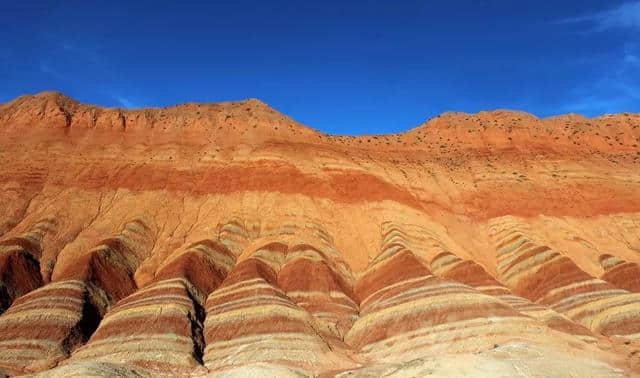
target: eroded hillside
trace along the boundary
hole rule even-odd
[[[78,103],[55,92],[19,98],[0,107],[0,370],[8,374],[40,373],[47,376],[192,374],[355,375],[560,375],[567,371],[588,376],[626,375],[640,372],[640,267],[640,114],[621,114],[589,119],[574,115],[540,119],[520,112],[445,113],[403,134],[351,137],[326,135],[299,124],[257,100],[136,110],[107,109]]]

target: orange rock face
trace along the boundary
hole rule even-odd
[[[446,113],[402,134],[352,137],[326,135],[299,124],[256,100],[216,104],[186,104],[167,108],[123,110],[80,104],[57,93],[40,93],[0,105],[0,375],[40,374],[44,376],[191,376],[196,375],[269,376],[514,376],[529,372],[533,376],[622,376],[640,374],[640,114],[617,114],[591,119],[570,115],[541,119],[519,112]]]

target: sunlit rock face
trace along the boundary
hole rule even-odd
[[[298,123],[256,100],[135,110],[108,109],[82,104],[57,93],[40,93],[0,105],[0,375],[83,376],[451,376],[629,376],[640,372],[640,115],[622,114],[589,119],[574,115],[541,119],[519,112],[446,113],[402,134],[352,137],[325,135]]]

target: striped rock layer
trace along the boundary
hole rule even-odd
[[[16,374],[41,370],[55,366],[58,362],[68,357],[73,350],[86,341],[88,337],[97,327],[100,320],[99,303],[95,303],[96,291],[84,282],[76,280],[66,280],[49,284],[17,299],[12,305],[0,318],[0,369],[12,374]]]
[[[496,249],[498,274],[500,281],[516,293],[536,303],[547,306],[589,329],[594,333],[610,336],[619,336],[632,339],[640,338],[640,295],[618,288],[603,280],[595,278],[584,271],[569,258],[534,240],[528,236],[528,230],[509,216],[493,220],[490,226],[490,233]]]
[[[393,371],[418,358],[493,350],[496,346],[524,340],[538,346],[552,345],[569,350],[586,351],[600,339],[568,315],[556,312],[552,304],[540,303],[517,295],[475,262],[458,258],[426,229],[409,229],[390,222],[382,228],[380,252],[360,275],[355,275],[333,244],[333,238],[313,221],[301,226],[291,224],[249,232],[244,224],[223,224],[216,238],[187,243],[166,255],[144,287],[137,287],[133,277],[153,239],[151,230],[138,220],[126,223],[119,234],[103,240],[82,255],[81,264],[58,274],[60,279],[19,296],[0,318],[0,372],[11,374],[39,373],[45,377],[78,376],[186,376],[210,374],[299,376],[359,374],[360,367],[375,363],[383,373],[387,362]],[[261,244],[260,238],[286,240]],[[428,264],[423,257],[438,252]]]
[[[327,319],[344,317],[346,322],[350,321],[353,305],[340,285],[344,283],[331,268],[323,266],[321,253],[306,246],[299,246],[288,253],[288,247],[280,243],[273,243],[260,248],[238,263],[218,289],[208,296],[206,307],[204,364],[210,370],[218,370],[251,363],[264,362],[290,367],[304,371],[319,371],[342,366],[339,356],[333,355],[331,347],[323,337],[323,333],[339,332],[341,324],[326,328]],[[317,270],[322,278],[319,283],[311,285],[307,282],[298,285],[291,282],[290,278],[306,267]],[[280,272],[281,281],[302,306],[297,305],[278,284]],[[319,262],[319,266],[313,267],[314,262]]]
[[[433,353],[472,350],[489,346],[506,335],[521,335],[540,331],[542,327],[532,320],[494,297],[486,295],[466,285],[434,276],[423,261],[410,250],[405,248],[400,240],[389,238],[381,253],[359,279],[355,287],[355,293],[360,305],[360,316],[344,339],[366,357],[378,360],[389,358],[406,361]]]
[[[249,242],[251,238],[251,235],[244,224],[241,219],[234,219],[219,226],[218,235],[218,240],[223,244],[237,256],[242,252]]]
[[[602,280],[606,281],[619,288],[634,292],[640,292],[640,265],[636,263],[626,261],[608,254],[604,254],[600,256],[599,260],[604,272],[600,277]]]
[[[37,223],[27,232],[19,236],[13,237],[0,241],[0,314],[6,310],[15,299],[41,286],[44,280],[41,274],[40,258],[42,254],[42,242],[46,233],[55,229],[55,221],[49,219],[45,219]]]
[[[295,304],[313,316],[314,322],[324,337],[342,341],[346,332],[350,329],[358,315],[358,306],[354,299],[353,288],[353,274],[348,266],[335,251],[328,249],[320,250],[312,246],[304,244],[300,244],[290,248],[278,275],[278,285]]]
[[[105,240],[85,254],[79,262],[61,275],[58,280],[17,299],[0,318],[0,348],[4,348],[0,358],[0,368],[12,372],[37,371],[51,366],[68,357],[70,353],[85,342],[96,328],[109,306],[119,299],[136,290],[133,274],[139,263],[140,242],[148,238],[148,229],[138,220],[126,224],[121,232],[113,237]]]
[[[73,279],[88,282],[103,291],[107,301],[106,305],[114,303],[132,293],[136,290],[136,284],[133,278],[136,270],[147,256],[150,248],[153,243],[153,235],[148,226],[142,221],[137,219],[125,224],[120,233],[110,238],[105,239],[100,242],[96,246],[80,256],[77,263],[68,267],[58,275],[56,279]]]
[[[202,353],[204,346],[202,332],[204,316],[203,307],[204,298],[221,283],[235,262],[235,256],[223,245],[210,240],[204,240],[191,245],[185,250],[171,256],[166,264],[159,269],[154,282],[121,300],[108,312],[87,344],[76,351],[67,362],[76,364],[89,362],[112,363],[123,363],[155,371],[160,371],[173,374],[186,374],[202,364]]]
[[[633,264],[640,263],[640,114],[627,113],[588,118],[573,114],[541,119],[526,113],[501,110],[471,114],[447,112],[405,132],[386,135],[343,136],[320,133],[255,100],[125,110],[82,104],[58,93],[26,95],[0,106],[0,376],[35,373],[47,376],[336,376],[618,376],[640,372],[640,308]]]
[[[464,260],[453,254],[445,251],[440,253],[433,258],[430,264],[431,270],[437,275],[443,278],[459,282],[469,286],[484,294],[494,296],[507,303],[517,311],[533,318],[543,323],[550,328],[577,336],[584,340],[593,341],[595,336],[584,327],[575,323],[565,316],[543,305],[534,303],[527,299],[517,295],[494,278],[480,265],[476,262],[471,260]]]

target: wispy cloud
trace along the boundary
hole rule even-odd
[[[630,41],[625,43],[624,50],[624,62],[633,66],[640,66],[640,44],[634,41]]]
[[[120,96],[115,96],[116,100],[124,107],[129,109],[134,108],[138,108],[141,106],[135,102],[127,98]]]
[[[59,80],[63,80],[65,79],[65,75],[60,72],[56,69],[46,60],[41,60],[39,63],[39,68],[41,72],[51,76],[56,79]]]
[[[624,3],[618,7],[608,11],[603,12],[597,15],[597,20],[602,30],[614,28],[627,28],[640,29],[640,1],[636,1],[634,2],[628,2]]]
[[[612,29],[640,29],[640,1],[630,1],[621,4],[617,7],[605,10],[576,16],[558,21],[558,23],[565,24],[587,24],[591,26],[589,31],[596,32],[601,32]]]
[[[144,103],[132,97],[122,76],[110,62],[107,56],[100,51],[100,47],[82,43],[77,40],[60,38],[56,40],[50,35],[46,35],[47,40],[51,41],[46,55],[41,55],[37,65],[40,72],[51,77],[64,85],[68,83],[90,83],[88,90],[105,99],[109,99],[117,106],[128,108],[137,108],[142,107]]]
[[[592,95],[577,96],[579,97],[574,101],[567,104],[559,110],[563,113],[574,113],[590,115],[594,113],[601,114],[609,113],[610,109],[620,106],[620,99],[603,99],[598,96]]]
[[[637,112],[640,101],[640,72],[638,68],[640,64],[635,57],[635,53],[616,54],[613,58],[603,60],[598,65],[601,69],[599,74],[592,78],[586,78],[582,84],[572,89],[568,94],[566,106],[561,111],[566,112],[574,112],[592,116],[606,113],[627,112]]]
[[[623,3],[614,8],[589,14],[577,16],[560,22],[575,24],[585,33],[602,33],[604,38],[609,39],[609,52],[605,55],[591,57],[589,61],[578,63],[600,68],[596,77],[586,78],[584,84],[572,89],[568,97],[567,104],[563,111],[580,113],[588,115],[626,111],[639,111],[637,104],[640,103],[640,43],[634,37],[628,38],[620,37],[628,34],[635,35],[640,31],[640,1],[636,0]],[[615,31],[629,31],[632,33],[612,33]]]

